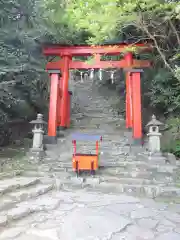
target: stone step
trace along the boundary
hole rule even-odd
[[[114,126],[110,126],[112,127],[116,127],[117,125],[122,127],[123,129],[124,127],[124,120],[116,119],[113,117],[112,119],[108,119],[105,115],[102,119],[102,117],[97,117],[96,120],[92,120],[92,118],[88,117],[90,118],[86,120],[90,122],[90,123],[91,124],[87,125],[85,123],[80,125],[81,128],[85,128],[88,129],[88,127],[90,127],[96,129],[96,125],[97,126],[102,129],[101,124],[106,125],[110,124]],[[121,129],[119,128],[117,131],[118,131]],[[107,132],[108,130],[108,129],[106,130]],[[105,133],[105,129],[104,132]],[[79,121],[80,123],[80,120]],[[98,129],[97,130],[98,132]]]
[[[41,184],[39,184],[33,187],[33,188],[31,187],[24,189],[17,190],[11,193],[7,194],[7,196],[14,200],[18,202],[27,200],[31,198],[35,198],[36,197],[44,194],[52,190],[53,188],[53,184],[47,185]]]
[[[133,180],[137,178],[148,179],[159,181],[161,182],[162,181],[170,183],[171,182],[174,180],[175,181],[180,181],[176,178],[179,176],[176,176],[170,172],[164,172],[150,171],[147,169],[141,170],[135,169],[132,171],[127,171],[123,169],[119,168],[109,167],[111,168],[98,168],[100,169],[96,171],[96,177],[104,177],[108,178],[115,177],[119,179],[126,178],[131,178],[133,183]],[[59,167],[55,168],[52,170],[58,172],[64,171],[64,168],[57,168]],[[66,168],[66,172],[73,173],[72,167],[68,168]]]
[[[98,113],[93,112],[95,111],[89,111],[86,113],[84,113],[85,118],[86,117],[89,117],[92,123],[100,124],[101,119],[103,122],[104,120],[104,123],[109,120],[113,120],[113,118],[109,118],[108,115],[108,114],[101,113],[101,111],[97,109],[97,111]]]
[[[43,168],[41,171],[37,171],[33,170],[35,171],[31,170],[25,171],[23,174],[23,176],[28,177],[35,177],[42,178],[47,175],[47,171],[49,171],[49,167],[48,170],[46,168],[44,172]]]
[[[117,185],[122,184],[127,184],[131,185],[136,183],[137,184],[141,185],[154,184],[158,186],[162,185],[169,186],[173,185],[180,186],[180,182],[179,180],[175,180],[175,176],[173,174],[164,172],[162,173],[153,172],[147,171],[139,171],[135,170],[132,172],[128,172],[122,171],[118,169],[109,168],[109,169],[97,171],[95,177],[93,181],[106,182],[106,181],[111,182],[116,182]],[[76,173],[73,172],[72,167],[68,168],[66,168],[66,172],[64,174],[64,167],[61,168],[59,167],[55,168],[53,168],[53,172],[57,174],[60,178],[64,176],[68,179],[70,177],[76,176]],[[89,174],[83,174],[82,177],[89,180],[88,175]]]
[[[146,185],[151,184],[149,185],[154,184],[161,185],[161,184],[165,185],[164,184],[168,185],[168,184],[170,185],[171,184],[169,180],[170,179],[164,179],[158,180],[154,178],[150,179],[145,178],[147,179],[136,177],[135,178],[129,177],[121,177],[121,178],[117,176],[113,176],[106,175],[99,177],[99,181],[102,182],[117,182],[117,184],[129,184],[129,185],[133,184]]]
[[[116,192],[122,193],[126,193],[134,196],[143,197],[155,198],[157,197],[161,198],[165,197],[169,197],[171,196],[173,198],[180,199],[180,188],[178,188],[174,186],[166,186],[166,184],[157,185],[157,184],[141,184],[131,183],[133,184],[126,183],[122,183],[124,184],[115,181],[109,182],[100,182],[96,179],[90,178],[89,179],[85,181],[81,178],[80,178],[75,177],[70,179],[72,180],[68,180],[63,184],[63,188],[66,189],[75,187],[89,189],[97,191],[100,191],[104,193],[118,193]]]
[[[29,199],[34,198],[38,196],[42,195],[48,192],[53,189],[53,184],[46,185],[42,184],[36,184],[38,185],[28,187],[28,188],[16,190],[10,193],[5,194],[4,196],[0,198],[0,211],[4,211],[9,209],[13,207],[16,204],[22,201],[25,201]]]
[[[128,147],[128,150],[130,150],[130,147],[128,146],[124,146],[128,144],[128,141],[125,139],[120,139],[119,143],[114,144],[112,145],[110,141],[106,141],[100,142],[100,150],[104,151],[102,152],[107,152],[110,156],[115,155],[120,155],[118,154],[123,153],[122,150],[124,148]],[[94,148],[95,144],[95,142],[93,141],[87,141],[83,142],[81,141],[77,141],[77,147],[85,147],[90,149]],[[71,145],[70,139],[66,139],[64,143],[65,145],[69,147],[70,143]],[[81,132],[78,133],[85,134],[90,134],[86,132],[86,133],[81,131]],[[100,135],[102,134],[97,134],[97,133],[95,134]],[[63,139],[58,139],[61,140]],[[72,147],[71,148],[72,150]],[[133,148],[132,149],[133,151]]]
[[[97,175],[102,176],[106,175],[111,176],[115,176],[119,178],[130,178],[134,179],[135,178],[152,179],[162,179],[162,180],[166,178],[169,179],[170,182],[172,178],[173,180],[172,174],[167,172],[158,173],[158,176],[156,172],[152,172],[147,170],[141,171],[135,171],[137,170],[131,171],[122,171],[121,169],[117,168],[103,168],[105,169],[100,169],[97,173]]]
[[[151,185],[143,185],[135,184],[131,185],[127,184],[121,184],[117,187],[116,183],[112,183],[110,184],[106,182],[104,182],[103,185],[101,183],[98,188],[100,189],[105,188],[103,189],[112,192],[121,192],[129,194],[135,196],[140,197],[157,198],[162,198],[166,197],[180,199],[180,188],[175,187],[171,186],[167,187],[162,185],[163,186]]]
[[[19,220],[28,216],[31,214],[32,214],[43,211],[50,211],[55,209],[59,206],[60,202],[60,200],[58,199],[52,199],[51,194],[50,194],[47,196],[43,195],[36,199],[30,199],[27,201],[21,202],[17,204],[11,209],[7,210],[9,211],[4,211],[0,213],[0,226],[4,226],[8,224],[12,223],[12,221]],[[0,233],[0,239],[2,239],[2,235]]]
[[[109,161],[107,160],[100,159],[99,164],[102,167],[114,167],[131,170],[135,169],[144,170],[148,169],[149,171],[151,170],[155,170],[160,173],[167,172],[172,173],[177,170],[178,167],[173,165],[167,164],[157,164],[149,162],[143,161],[125,161],[127,160],[122,161],[117,159],[110,159]]]
[[[96,102],[94,102],[90,100],[85,106],[84,104],[85,110],[85,112],[91,111],[98,114],[98,110],[97,112],[98,109],[100,113],[104,114],[108,114],[108,117],[111,117],[113,113],[114,115],[116,112],[117,111],[113,111],[113,110],[109,103],[105,102],[103,102],[100,100]]]
[[[108,170],[106,169],[110,169],[114,168],[118,169],[118,172],[125,172],[123,171],[132,172],[148,172],[152,174],[166,174],[166,172],[168,177],[171,174],[175,174],[177,169],[177,166],[169,165],[156,165],[144,162],[129,161],[125,161],[123,162],[114,160],[113,162],[111,161],[103,161],[100,159],[99,163],[99,167],[101,168],[105,168],[107,173]],[[54,171],[61,171],[63,168],[72,169],[72,162],[70,157],[69,161],[62,161],[51,163],[52,164],[51,166]],[[100,171],[103,172],[103,170]]]
[[[111,168],[104,170],[103,169],[99,169],[96,173],[94,178],[97,179],[99,179],[100,182],[107,181],[118,181],[124,183],[128,183],[130,184],[136,182],[143,184],[149,184],[153,183],[160,184],[171,184],[173,181],[180,182],[180,180],[175,180],[175,179],[174,175],[166,173],[157,174],[156,172],[144,171],[141,172],[141,171],[128,172],[122,171],[119,169],[118,168],[113,171],[112,171]],[[77,174],[73,172],[72,168],[70,169],[71,168],[67,169],[66,168],[66,173],[69,173],[69,176],[74,176]],[[88,178],[90,174],[86,172],[82,172],[80,176],[84,177],[84,179]],[[61,171],[58,171],[60,169],[56,168],[52,170],[55,171],[57,173],[59,172],[59,177],[61,173],[63,170],[62,168]]]
[[[40,182],[40,179],[38,178],[33,178],[19,177],[15,177],[11,179],[5,179],[0,181],[0,196],[4,194],[12,191],[13,190],[18,189],[24,187],[28,187],[34,185],[35,185]]]
[[[0,180],[2,180],[10,178],[17,176],[21,176],[23,172],[22,170],[13,170],[15,171],[5,172],[1,172],[0,175]]]

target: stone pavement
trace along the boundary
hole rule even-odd
[[[57,145],[47,146],[46,157],[42,163],[38,164],[27,165],[26,171],[16,171],[14,175],[4,173],[0,174],[0,240],[70,240],[176,240],[180,240],[180,212],[179,197],[180,192],[178,175],[179,165],[177,161],[159,163],[148,160],[145,149],[141,147],[133,147],[130,134],[124,130],[124,120],[114,112],[109,103],[108,99],[98,95],[97,89],[89,82],[76,84],[76,89],[79,100],[81,113],[73,114],[74,122],[74,127],[66,131],[64,138],[58,139]],[[77,131],[102,134],[103,140],[101,145],[100,168],[95,177],[84,175],[78,178],[73,174],[71,166],[71,156],[72,150],[70,134]],[[82,145],[77,146],[82,150],[92,152],[94,146],[90,144],[88,148]]]
[[[21,204],[21,209],[27,209],[29,210],[25,217],[21,210],[21,218],[17,221],[12,221],[6,228],[2,228],[0,235],[0,239],[5,240],[5,239],[26,240],[34,239],[43,240],[59,240],[63,239],[70,240],[87,240],[91,239],[104,240],[174,240],[180,240],[180,208],[176,206],[176,211],[167,204],[154,203],[154,201],[146,200],[141,200],[137,198],[121,194],[108,194],[88,192],[84,189],[82,189],[75,192],[69,191],[53,191],[45,195],[32,200],[28,200]],[[3,219],[1,216],[1,223]]]

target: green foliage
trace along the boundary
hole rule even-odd
[[[81,44],[117,43],[123,41],[137,42],[146,41],[150,41],[154,47],[154,51],[143,56],[139,56],[138,49],[133,46],[125,49],[120,56],[103,56],[104,60],[120,60],[125,52],[130,51],[140,58],[151,59],[155,65],[150,69],[145,71],[142,82],[143,96],[143,102],[157,109],[159,113],[174,116],[178,116],[180,112],[180,39],[180,6],[179,1],[151,0],[41,0],[0,0],[0,122],[2,124],[10,119],[19,118],[29,119],[36,113],[45,111],[47,109],[48,89],[48,77],[44,71],[45,67],[45,59],[42,55],[41,50],[42,43]],[[85,59],[90,65],[92,62],[92,58]]]
[[[45,67],[45,62],[41,52],[41,42],[45,41],[51,36],[43,21],[41,8],[38,0],[29,0],[25,1],[21,0],[10,0],[12,1],[1,0],[0,3],[0,135],[1,139],[10,137],[4,132],[8,132],[4,128],[4,124],[10,120],[17,119],[31,119],[38,112],[43,112],[45,107],[47,104],[47,88],[48,78],[44,71]],[[7,138],[4,142],[8,142]],[[2,145],[3,141],[1,141]]]
[[[144,28],[146,24],[146,20],[151,20],[152,16],[154,21],[158,16],[162,19],[169,19],[173,17],[178,18],[179,17],[178,2],[153,0],[89,0],[85,1],[81,0],[73,0],[69,2],[67,9],[68,18],[72,24],[72,25],[79,29],[84,29],[89,31],[93,36],[87,40],[91,43],[98,43],[108,39],[112,39],[116,35],[117,31],[123,31],[127,26],[132,25],[136,28],[141,28],[142,20],[144,21]],[[59,1],[54,0],[55,3]]]
[[[53,37],[53,43],[70,44],[68,45],[77,44],[84,44],[85,40],[89,37],[90,34],[86,30],[77,28],[72,24],[68,14],[66,14],[67,7],[68,5],[68,1],[64,0],[40,0],[42,1],[43,9],[43,15],[44,21],[46,25],[51,33]]]
[[[45,12],[44,1],[42,0],[14,0],[10,1],[2,0],[0,3],[0,93],[0,105],[2,114],[0,114],[1,124],[10,119],[17,118],[31,118],[36,112],[43,112],[47,105],[48,93],[48,87],[49,83],[47,74],[45,72],[45,59],[42,53],[42,48],[41,44],[44,42],[54,41],[55,38],[51,29],[52,24],[47,25],[47,20]],[[63,35],[64,39],[68,39],[68,36]],[[26,110],[23,114],[19,109]]]
[[[178,117],[170,117],[167,121],[166,123],[168,127],[167,131],[168,135],[168,138],[163,150],[167,152],[171,152],[171,153],[175,154],[175,156],[179,158],[180,156],[180,118]]]
[[[177,158],[180,158],[180,140],[172,140],[168,145],[163,148],[165,149],[162,149],[162,151],[167,152],[173,153]]]
[[[158,68],[154,77],[151,82],[151,91],[150,95],[151,99],[151,104],[157,108],[162,112],[172,114],[178,114],[180,111],[180,83],[171,72],[163,68]]]
[[[0,3],[0,138],[2,139],[6,134],[6,129],[3,133],[4,124],[10,120],[17,119],[22,119],[29,120],[39,112],[46,114],[47,110],[49,94],[49,78],[45,71],[45,58],[42,54],[42,44],[50,42],[71,43],[72,41],[77,42],[85,37],[87,33],[81,32],[76,33],[74,29],[69,26],[67,17],[63,14],[65,3],[64,1],[57,1],[55,6],[52,0],[48,0],[48,8],[46,0],[13,0],[9,1],[5,0],[1,0]],[[58,9],[58,15],[61,11],[62,18],[55,18],[56,13],[52,11],[51,4],[53,8]]]

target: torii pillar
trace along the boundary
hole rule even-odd
[[[126,70],[129,75],[130,79],[128,86],[131,90],[131,97],[128,97],[131,99],[132,109],[132,132],[134,143],[134,144],[141,145],[142,145],[142,122],[141,95],[141,73],[144,71],[141,69],[130,69]],[[127,109],[129,109],[129,106],[127,106]],[[125,104],[130,104],[129,102]]]
[[[71,59],[67,59],[68,61],[68,62],[65,62],[65,57],[64,59],[64,64],[61,71],[62,71],[62,74],[59,82],[59,86],[58,105],[58,123],[57,121],[58,130],[61,130],[70,126],[71,116],[71,100],[72,92],[70,91],[68,91],[69,79],[70,76],[69,71],[69,61]],[[66,100],[66,95],[68,95],[67,99]],[[65,109],[62,108],[66,106],[66,109],[64,108]],[[68,101],[67,102],[67,103],[64,102]]]
[[[132,77],[130,72],[128,70],[126,73],[125,86],[126,84],[126,97],[125,101],[126,109],[126,128],[128,129],[132,129],[133,124],[132,119],[132,83],[131,79]],[[133,63],[133,54],[130,52],[125,54],[124,59],[126,62],[128,66],[128,68],[132,68],[131,67]]]
[[[50,94],[49,111],[48,130],[48,143],[56,143],[57,139],[56,140],[57,134],[58,116],[58,106],[60,90],[60,70],[48,70],[48,72],[50,75],[51,81]]]

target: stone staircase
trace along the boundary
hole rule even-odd
[[[81,210],[86,218],[86,208],[89,209],[93,206],[93,212],[99,206],[104,212],[106,207],[111,208],[108,204],[115,203],[114,212],[119,211],[119,214],[112,224],[114,226],[115,222],[123,222],[122,216],[124,211],[129,214],[133,209],[132,215],[137,213],[137,218],[144,214],[145,218],[139,219],[143,222],[148,221],[148,225],[152,222],[151,215],[155,211],[140,204],[140,200],[126,195],[131,195],[143,197],[142,201],[147,205],[157,206],[161,209],[166,209],[161,206],[150,199],[143,199],[147,197],[175,203],[180,202],[180,195],[179,166],[178,162],[174,165],[165,162],[161,164],[149,160],[146,153],[145,148],[132,145],[132,138],[130,133],[125,131],[123,118],[114,112],[110,104],[107,97],[99,95],[96,86],[89,82],[75,84],[79,100],[81,112],[72,115],[73,123],[72,128],[65,131],[65,136],[58,139],[57,145],[47,145],[46,156],[42,163],[35,163],[27,164],[27,159],[23,160],[26,167],[23,169],[5,172],[0,172],[0,239],[5,240],[15,239],[19,240],[38,239],[62,239],[55,234],[55,227],[59,230],[63,222],[69,226],[69,216],[72,211]],[[91,176],[86,173],[77,178],[72,169],[72,150],[73,152],[71,133],[78,132],[102,135],[103,140],[100,144],[100,167],[95,176]],[[178,233],[179,215],[175,214],[180,211],[178,204],[168,204],[172,210],[172,215],[165,211],[164,213],[177,224],[170,223]],[[82,143],[78,143],[78,151],[91,152],[95,152],[95,143],[89,142],[87,146]],[[74,216],[73,220],[84,221],[81,215]],[[104,214],[103,221],[108,220],[112,223],[112,218]],[[127,227],[134,227],[135,222],[132,218]],[[157,219],[156,226],[159,220],[159,215],[162,211],[156,209]],[[169,226],[159,225],[166,231]],[[154,239],[154,237],[148,238],[146,231],[144,239]],[[142,229],[136,228],[138,233],[142,233]],[[124,237],[124,232],[127,229],[123,227],[122,233]],[[133,237],[136,233],[127,233]],[[173,239],[173,234],[167,239]],[[119,201],[123,205],[117,205]],[[76,230],[70,226],[70,230]],[[101,213],[94,218],[100,217]],[[169,224],[166,220],[165,224]],[[121,237],[117,239],[125,239]],[[80,229],[83,229],[80,224]]]
[[[9,179],[9,175],[4,173],[0,175],[0,229],[5,226],[13,224],[14,221],[19,220],[32,214],[42,211],[46,210],[51,209],[53,205],[52,202],[48,199],[47,194],[53,189],[54,185],[51,183],[44,183],[42,177],[33,177],[25,176],[20,172]],[[48,201],[49,200],[49,204]]]
[[[165,161],[161,163],[149,160],[147,154],[145,147],[138,146],[133,146],[132,141],[131,133],[125,130],[123,118],[114,112],[106,96],[106,98],[98,93],[97,87],[90,82],[86,82],[84,83],[76,83],[76,93],[82,105],[81,106],[82,112],[73,116],[74,127],[66,132],[66,137],[58,140],[57,146],[48,146],[47,155],[48,156],[44,164],[45,166],[49,166],[51,170],[59,180],[61,187],[68,189],[69,188],[82,188],[111,193],[116,192],[120,193],[124,192],[131,195],[139,196],[172,201],[180,201],[180,183],[178,179],[179,169],[179,162],[173,165]],[[100,147],[100,168],[94,177],[87,175],[81,176],[77,178],[72,171],[71,161],[72,152],[71,133],[77,132],[102,135],[103,140]],[[77,143],[78,152],[89,152],[93,153],[95,149],[94,143],[89,142],[87,146],[83,143]]]
[[[132,138],[130,132],[125,131],[124,122],[123,118],[114,112],[110,104],[107,97],[99,95],[96,87],[89,81],[84,83],[77,83],[75,87],[79,98],[81,112],[72,115],[73,123],[72,128],[65,131],[65,136],[58,139],[57,145],[47,145],[46,157],[43,162],[38,164],[34,163],[26,166],[25,171],[20,170],[0,173],[0,239],[4,240],[15,239],[20,234],[32,224],[43,221],[45,212],[50,215],[59,213],[59,207],[68,207],[64,203],[64,196],[69,193],[76,194],[90,194],[87,192],[101,193],[109,197],[116,194],[119,198],[123,194],[137,196],[142,198],[146,197],[175,203],[180,202],[180,182],[178,178],[179,172],[179,164],[171,164],[166,162],[159,164],[148,159],[145,148],[132,145]],[[73,149],[72,144],[71,134],[76,132],[89,133],[91,134],[102,135],[103,140],[100,144],[100,167],[95,176],[91,176],[87,173],[77,177],[72,170],[72,153]],[[89,142],[87,146],[83,143],[78,143],[77,147],[79,152],[89,152],[93,153],[95,150],[95,143]],[[58,194],[62,195],[60,199]],[[23,237],[19,239],[27,239]]]

